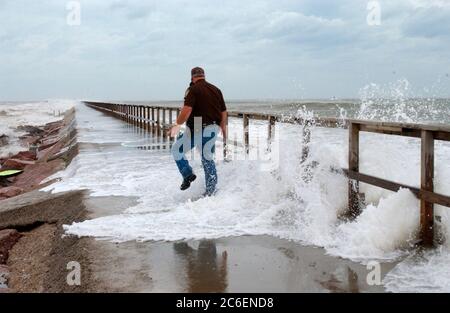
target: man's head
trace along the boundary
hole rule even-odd
[[[191,78],[194,83],[199,80],[204,79],[205,79],[205,74],[204,70],[200,67],[196,67],[191,70]]]

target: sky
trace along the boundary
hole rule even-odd
[[[401,80],[407,80],[413,96],[450,97],[450,0],[381,0],[377,1],[355,0],[188,0],[147,1],[143,0],[80,0],[79,25],[72,25],[79,15],[68,0],[0,0],[0,100],[37,100],[57,98],[119,100],[181,100],[190,79],[190,68],[201,65],[206,71],[207,80],[219,87],[227,99],[295,99],[358,98],[363,88],[369,84],[389,85]],[[373,6],[373,1],[379,8],[379,13]]]

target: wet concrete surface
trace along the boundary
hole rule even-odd
[[[170,242],[136,242],[114,243],[92,239],[90,244],[91,256],[91,271],[100,290],[122,292],[384,292],[383,286],[368,286],[366,279],[372,269],[368,270],[365,265],[327,255],[324,249],[306,246],[290,241],[267,236],[242,236],[207,240],[201,240]],[[86,199],[85,204],[92,213],[91,218],[120,212],[131,205],[137,199],[122,197],[99,197]],[[380,264],[382,277],[395,266],[395,263]]]
[[[135,292],[384,292],[383,286],[369,286],[366,281],[369,270],[363,265],[327,255],[324,249],[305,246],[298,243],[266,236],[243,236],[209,240],[169,242],[136,242],[114,243],[92,239],[88,239],[89,269],[98,291]],[[92,197],[87,195],[84,204],[89,213],[88,218],[92,218],[121,213],[128,208],[135,205],[138,199],[131,197]],[[83,142],[80,146],[80,153],[89,152],[120,151],[124,149],[136,149],[113,143],[94,144]],[[395,266],[395,262],[381,265],[382,277]],[[130,126],[125,126],[128,132],[143,131]],[[93,132],[97,130],[93,128],[84,132]]]

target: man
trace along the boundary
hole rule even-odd
[[[205,196],[211,196],[215,192],[217,181],[217,174],[214,162],[215,142],[220,129],[225,140],[227,137],[227,111],[223,96],[219,88],[205,81],[205,72],[201,67],[196,67],[191,70],[191,85],[186,92],[184,100],[184,105],[178,117],[175,125],[170,128],[170,136],[176,137],[182,124],[186,123],[186,131],[178,137],[172,148],[172,152],[177,166],[183,178],[180,189],[185,190],[189,188],[191,183],[197,178],[185,157],[186,153],[195,147],[200,150],[205,176],[206,191]]]

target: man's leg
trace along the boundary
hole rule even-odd
[[[171,150],[172,154],[180,173],[183,177],[184,180],[193,174],[193,170],[188,161],[185,157],[185,154],[193,148],[193,142],[191,139],[190,134],[184,133],[178,136],[176,141],[173,145]]]
[[[206,194],[209,196],[213,194],[216,188],[217,183],[218,179],[216,168],[214,161],[215,146],[215,142],[217,137],[218,132],[218,128],[215,126],[208,126],[204,131],[202,141],[202,163],[204,170],[205,174]]]

